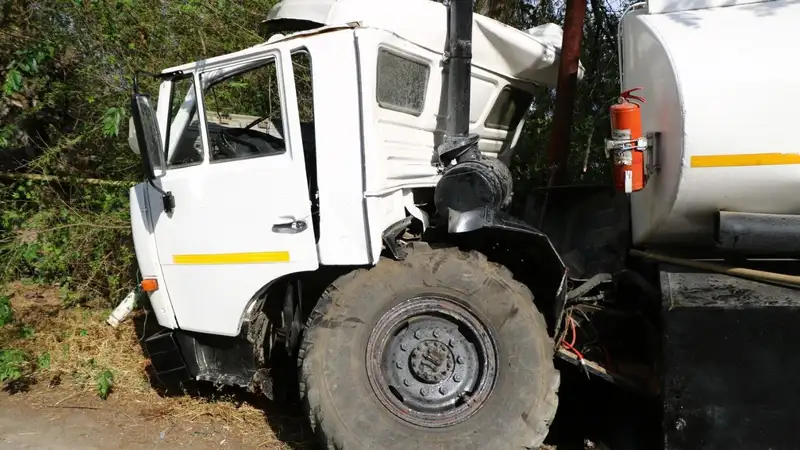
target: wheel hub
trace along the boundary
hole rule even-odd
[[[447,346],[439,341],[431,340],[426,340],[419,344],[411,353],[410,357],[412,374],[420,381],[431,384],[436,384],[442,382],[453,371],[455,359],[453,354]]]
[[[452,425],[465,420],[480,408],[493,388],[496,375],[496,353],[491,335],[479,319],[458,302],[440,297],[419,297],[399,304],[382,317],[374,329],[367,346],[367,374],[374,391],[383,405],[401,419],[424,427],[439,427]]]

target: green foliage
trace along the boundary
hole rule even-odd
[[[9,297],[4,295],[0,295],[0,327],[2,327],[14,321],[14,312],[11,306]]]
[[[127,145],[131,77],[136,70],[157,71],[173,65],[238,50],[262,41],[257,27],[276,0],[244,0],[235,2],[214,0],[146,1],[120,0],[53,0],[48,2],[17,0],[3,3],[0,20],[0,172],[34,172],[68,178],[94,178],[132,181],[141,180],[140,161]],[[130,289],[136,270],[130,232],[127,188],[63,183],[0,180],[0,279],[24,279],[61,285],[65,304],[74,304],[92,297],[115,300]],[[141,82],[144,91],[157,92],[156,81],[143,78]]]
[[[37,361],[37,365],[40,370],[46,370],[50,368],[51,364],[51,357],[49,352],[44,352],[38,357]]]
[[[106,110],[103,117],[102,123],[103,135],[110,138],[119,136],[121,121],[122,123],[123,113],[121,108],[111,107]]]
[[[0,350],[0,383],[5,383],[17,381],[23,377],[27,364],[26,356],[22,351],[13,349],[7,349],[3,350]]]
[[[20,335],[21,338],[28,339],[34,337],[35,333],[35,329],[29,325],[22,325],[22,326],[19,331]]]
[[[96,387],[97,393],[99,397],[105,400],[111,392],[114,385],[114,375],[112,371],[107,369],[104,369],[99,372],[96,379]]]

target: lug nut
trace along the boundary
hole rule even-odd
[[[418,331],[415,331],[414,335],[416,339],[421,339],[422,335],[422,334],[421,330],[416,330]]]
[[[459,356],[456,358],[456,362],[459,364],[463,364],[465,360],[463,356]]]
[[[433,332],[433,336],[436,338],[439,338],[440,334],[439,330],[437,329],[436,328]]]
[[[424,397],[425,396],[427,396],[427,392],[425,388],[421,388],[420,390],[420,394]]]
[[[404,378],[403,383],[406,386],[410,386],[411,382],[410,380],[406,379],[405,380]]]
[[[463,378],[459,375],[457,374],[453,376],[453,380],[456,382],[460,382],[462,379]]]
[[[453,339],[449,339],[448,345],[451,347],[455,347],[455,340]]]
[[[408,350],[408,344],[404,342],[403,341],[400,345],[401,350],[406,351]]]
[[[443,395],[445,395],[447,392],[446,388],[443,386],[439,388],[439,393]]]
[[[403,367],[403,365],[401,361],[397,361],[395,364],[398,369],[402,369]]]

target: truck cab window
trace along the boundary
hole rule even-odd
[[[274,59],[254,67],[220,69],[205,74],[201,77],[205,86],[204,95],[210,152],[210,161],[215,162],[231,161],[286,153],[286,146],[284,136],[280,89]]]
[[[174,80],[171,92],[169,121],[170,123],[168,149],[165,149],[169,169],[196,165],[203,162],[203,149],[199,123],[197,119],[196,97],[193,80],[191,76],[180,79]]]
[[[485,127],[494,129],[507,130],[515,128],[527,111],[532,101],[533,97],[531,93],[508,86],[506,86],[500,93],[485,121]]]
[[[391,52],[386,49],[380,49],[378,53],[377,72],[376,100],[381,108],[392,110],[418,116],[423,112],[430,70],[428,65]]]

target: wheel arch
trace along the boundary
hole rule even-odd
[[[545,317],[551,337],[555,336],[560,326],[567,288],[567,267],[547,235],[516,218],[504,213],[488,210],[481,212],[477,220],[474,216],[464,219],[473,222],[467,231],[457,230],[458,224],[454,226],[451,218],[450,231],[439,228],[433,229],[424,237],[427,242],[458,246],[460,249],[480,251],[491,261],[502,265],[511,271],[515,279],[526,285],[534,295],[534,303]]]
[[[282,301],[279,307],[283,307],[283,300],[286,294],[285,290],[290,283],[298,281],[304,285],[302,296],[309,301],[303,304],[303,315],[300,323],[304,323],[305,319],[323,291],[337,278],[345,273],[355,270],[364,266],[320,266],[317,270],[313,271],[291,273],[267,282],[253,294],[242,311],[239,322],[240,332],[247,329],[244,325],[252,323],[260,313],[264,312],[267,301],[274,299]]]

